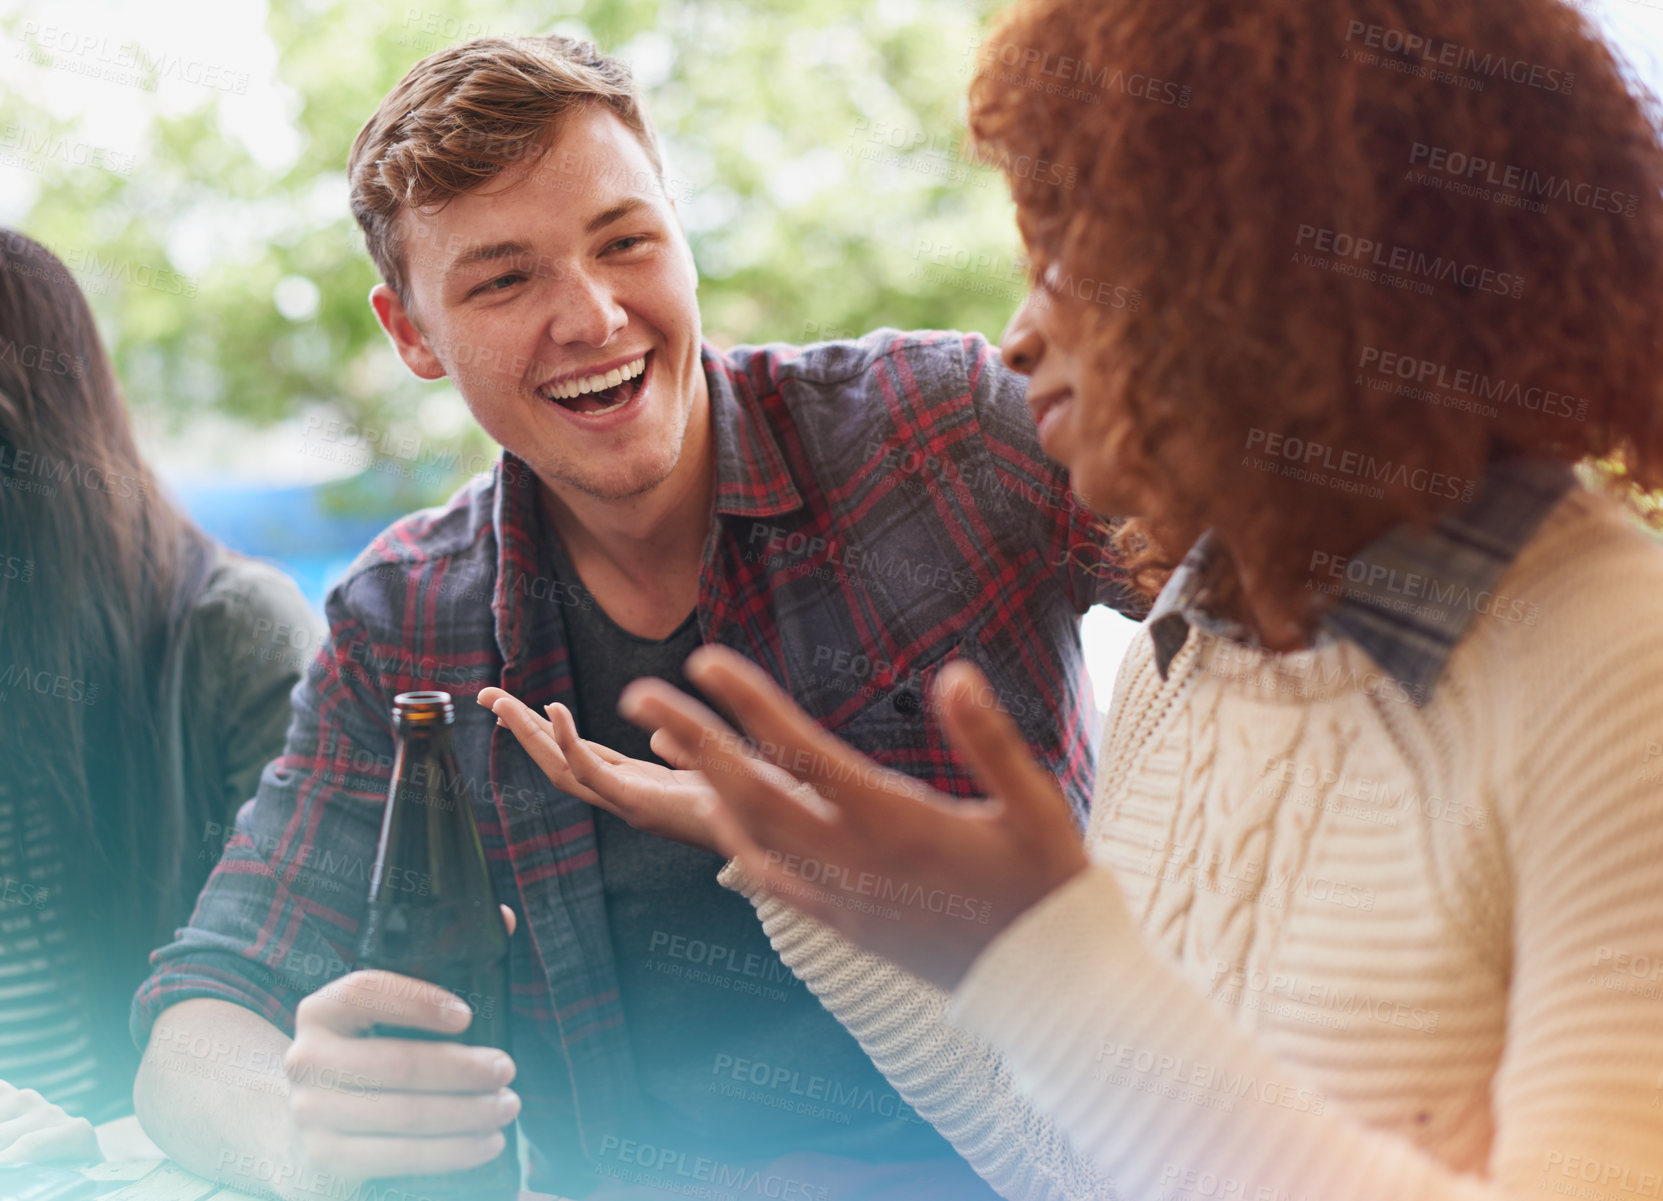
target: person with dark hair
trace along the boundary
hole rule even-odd
[[[138,1055],[125,1035],[125,1011],[151,951],[185,921],[240,805],[255,793],[262,767],[280,751],[299,664],[270,651],[265,632],[280,627],[312,631],[319,623],[287,575],[218,546],[169,500],[137,450],[125,404],[86,300],[65,266],[44,247],[16,231],[0,230],[0,763],[0,1089],[0,1160],[97,1157],[91,1125],[130,1111]]]
[[[774,945],[917,1107],[1008,1197],[1372,1201],[1657,1196],[1663,1184],[1663,686],[1663,549],[1655,538],[1663,476],[1663,157],[1656,98],[1634,86],[1586,16],[1558,0],[1023,0],[988,39],[971,93],[971,132],[1010,178],[1035,284],[1004,335],[1004,359],[1025,375],[1041,442],[1094,510],[1137,517],[1122,533],[1157,601],[1119,671],[1084,848],[1051,773],[1032,759],[971,665],[954,665],[936,681],[945,730],[992,799],[971,805],[880,768],[827,732],[742,656],[707,647],[688,661],[687,679],[740,722],[750,748],[713,712],[657,680],[636,683],[620,703],[675,763],[701,769],[711,791],[678,798],[737,860],[724,878],[755,897]],[[1039,160],[1080,165],[1076,189],[1041,187],[1014,165]],[[1136,314],[1101,306],[1086,280],[1142,290]],[[524,712],[499,699],[496,712],[535,743]]]
[[[691,649],[711,640],[746,649],[831,727],[879,759],[949,793],[973,787],[936,735],[926,696],[936,674],[957,658],[979,662],[1024,721],[1024,743],[1060,777],[1082,816],[1092,777],[1090,685],[1081,665],[1080,614],[1097,602],[1141,613],[1095,516],[1069,502],[1061,472],[1041,456],[1017,376],[974,334],[883,329],[847,342],[717,348],[702,338],[694,260],[665,187],[655,141],[626,69],[588,43],[555,36],[474,39],[417,62],[361,129],[348,161],[352,208],[382,278],[370,302],[404,364],[422,379],[448,378],[505,454],[445,505],[404,518],[373,543],[328,598],[329,640],[300,690],[282,770],[268,774],[181,937],[161,950],[133,1005],[132,1032],[147,1048],[136,1091],[140,1119],[157,1143],[192,1171],[289,1193],[468,1168],[502,1155],[517,1116],[534,1187],[576,1196],[666,1181],[769,1196],[963,1199],[988,1193],[950,1145],[917,1115],[769,948],[749,904],[715,881],[724,860],[705,846],[679,846],[584,784],[585,767],[530,756],[476,704],[458,704],[454,747],[499,896],[520,918],[510,942],[512,1052],[370,1036],[379,1005],[399,1004],[402,1025],[454,1032],[457,1012],[401,975],[353,968],[391,761],[393,696],[438,687],[464,702],[510,691],[555,714],[563,728],[675,780],[615,709],[622,686],[643,673],[677,679]],[[186,1077],[192,1039],[214,1040],[285,1068],[281,1089]]]

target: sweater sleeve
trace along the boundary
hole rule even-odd
[[[1401,1136],[1366,1126],[1340,1109],[1300,1112],[1281,1103],[1309,1082],[1272,1058],[1141,939],[1127,919],[1113,874],[1093,868],[1024,915],[982,954],[950,1001],[948,1018],[989,1040],[1006,1058],[1018,1087],[1131,1196],[1346,1201],[1500,1201],[1555,1193],[1596,1200],[1659,1196],[1663,1173],[1663,1014],[1658,997],[1663,966],[1663,625],[1643,620],[1663,572],[1636,569],[1632,559],[1621,571],[1599,565],[1582,587],[1602,597],[1502,648],[1480,668],[1510,682],[1492,720],[1527,749],[1497,774],[1511,879],[1489,883],[1510,893],[1512,918],[1506,1046],[1491,1088],[1494,1135],[1483,1172],[1460,1174]],[[1099,1065],[1110,1045],[1266,1082],[1228,1111],[1130,1089]]]
[[[264,767],[282,753],[291,717],[290,694],[326,636],[322,616],[310,607],[291,578],[276,567],[228,552],[198,612],[204,629],[193,657],[194,712],[214,731],[211,743],[221,789],[218,820],[228,829],[241,805],[256,794]]]
[[[730,863],[719,878],[725,886],[748,895],[756,906],[765,931],[781,958],[849,1031],[910,1106],[932,1124],[982,1177],[1011,1201],[1109,1201],[1118,1196],[1111,1181],[1087,1159],[1073,1152],[1060,1130],[1016,1092],[1009,1070],[989,1045],[950,1026],[945,1019],[946,995],[875,954],[865,953],[821,923],[753,889],[736,863]]]

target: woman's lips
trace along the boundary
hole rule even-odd
[[[1061,391],[1039,399],[1031,404],[1035,416],[1039,440],[1041,444],[1053,458],[1059,458],[1057,451],[1047,442],[1057,435],[1058,428],[1066,419],[1072,407],[1074,395],[1071,391]]]

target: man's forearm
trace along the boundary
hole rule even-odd
[[[303,1194],[303,1174],[295,1156],[283,1058],[291,1039],[255,1012],[225,1001],[195,997],[164,1010],[154,1026],[134,1085],[135,1112],[148,1135],[172,1158],[191,1171],[247,1191],[282,1196]]]

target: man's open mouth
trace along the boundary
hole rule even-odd
[[[574,412],[589,414],[602,413],[621,407],[633,399],[643,385],[652,352],[649,351],[637,359],[604,373],[570,378],[543,386],[538,391],[542,397]]]

